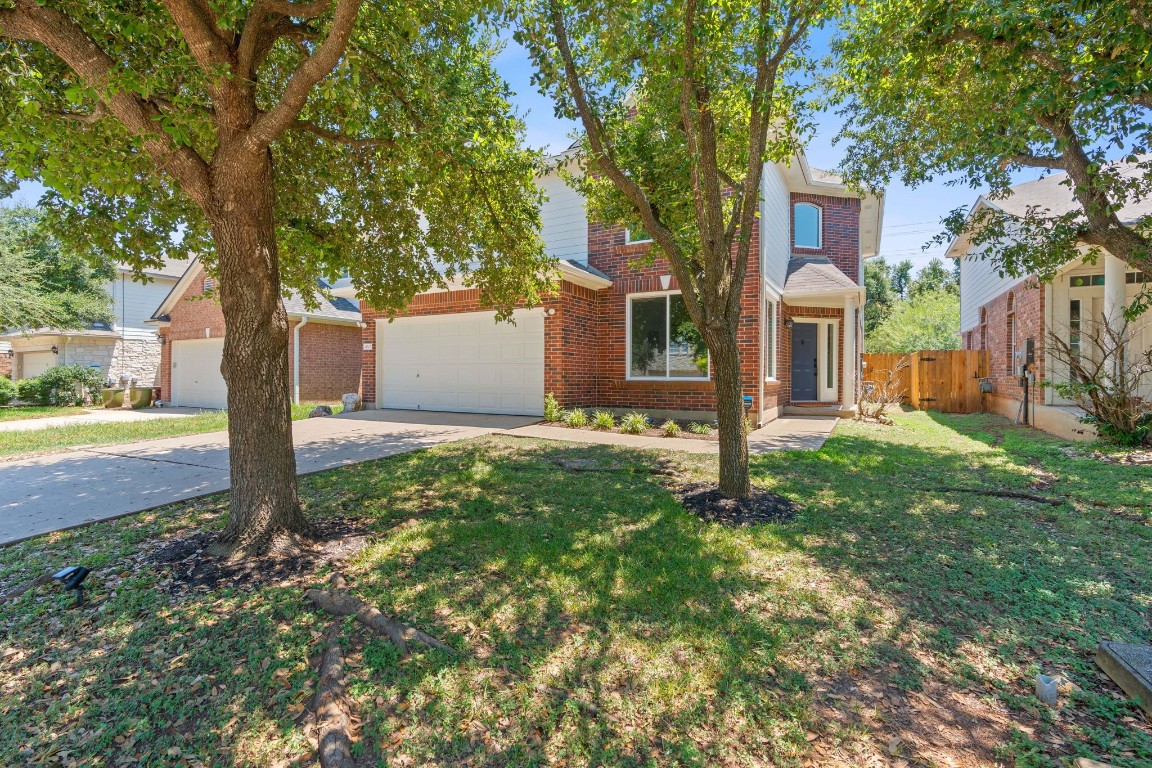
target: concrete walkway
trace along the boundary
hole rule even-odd
[[[84,449],[0,463],[0,546],[45,533],[118,517],[229,488],[227,432],[211,433]],[[304,474],[375,459],[502,430],[510,430],[534,422],[535,418],[418,412],[368,411],[359,413],[293,422],[298,473]]]
[[[135,410],[93,408],[74,415],[24,419],[0,422],[0,432],[26,431],[91,424],[136,422],[164,418],[179,418],[186,417],[199,413],[200,409],[190,408],[151,408]]]
[[[718,441],[686,438],[669,438],[575,429],[547,424],[534,424],[508,431],[512,435],[573,442],[610,445],[642,449],[655,449],[705,454],[719,454]],[[783,450],[819,450],[838,422],[838,417],[825,416],[782,417],[749,434],[749,451],[754,454]]]
[[[46,533],[122,516],[228,489],[229,477],[227,432],[218,432],[84,449],[0,463],[0,546]],[[534,417],[522,417],[404,411],[378,410],[293,422],[298,473],[304,474],[384,457],[491,433],[638,448],[717,453],[718,443],[708,440],[675,439],[594,432],[537,424]],[[756,453],[785,449],[814,450],[820,448],[835,425],[836,417],[790,417],[780,419],[749,435],[750,449]]]

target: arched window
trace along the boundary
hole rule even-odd
[[[808,203],[799,203],[794,206],[793,220],[794,230],[794,246],[798,248],[810,248],[817,249],[822,247],[822,211],[819,206]]]
[[[979,350],[987,350],[987,310],[983,306],[980,310],[979,332],[980,334],[980,343]]]

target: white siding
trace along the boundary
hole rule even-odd
[[[570,259],[587,262],[588,256],[588,221],[583,199],[554,172],[537,179],[537,183],[547,196],[541,207],[542,237],[546,251],[551,256],[562,259]]]
[[[154,278],[152,282],[146,284],[133,281],[130,275],[122,274],[108,287],[113,297],[114,330],[123,334],[125,339],[155,339],[155,329],[144,324],[160,305],[176,283],[176,279]]]
[[[786,279],[790,250],[789,204],[790,200],[789,192],[779,167],[774,163],[765,164],[763,177],[760,230],[762,273],[769,286],[778,293],[782,290]]]
[[[979,308],[1007,290],[1026,279],[999,275],[995,262],[991,259],[979,259],[980,251],[970,251],[961,258],[960,273],[961,299],[960,332],[971,330],[979,325]]]

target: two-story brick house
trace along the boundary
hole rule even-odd
[[[714,418],[715,400],[707,356],[689,322],[676,282],[664,260],[640,267],[634,263],[651,245],[621,228],[604,227],[588,218],[582,198],[553,171],[537,178],[547,197],[541,212],[545,249],[559,261],[560,289],[537,307],[516,310],[514,324],[495,322],[494,313],[479,305],[475,289],[434,290],[420,295],[392,322],[362,301],[362,395],[368,407],[540,415],[546,393],[553,393],[563,406],[643,411],[655,417]],[[801,153],[789,164],[767,164],[744,291],[740,337],[745,395],[752,398],[752,416],[769,421],[788,408],[810,407],[841,414],[852,408],[861,347],[862,264],[878,251],[883,207],[882,198],[854,194],[838,178],[810,167]],[[337,284],[334,294],[355,298],[355,285]]]

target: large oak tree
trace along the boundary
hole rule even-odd
[[[753,225],[758,214],[763,163],[790,159],[799,145],[808,31],[827,13],[820,0],[762,0],[746,3],[579,0],[529,0],[520,10],[520,37],[533,57],[541,90],[553,98],[558,114],[581,122],[579,161],[584,172],[575,179],[588,202],[590,216],[599,221],[646,232],[653,242],[651,255],[666,258],[682,292],[685,306],[709,350],[720,431],[720,490],[730,498],[743,498],[750,493],[738,333]]]
[[[286,286],[312,294],[319,277],[348,273],[364,298],[383,310],[401,307],[414,295],[463,270],[493,306],[508,310],[518,299],[536,297],[549,281],[537,233],[539,195],[532,182],[536,157],[520,148],[522,125],[511,113],[505,86],[490,66],[493,48],[481,20],[487,9],[472,0],[367,3],[362,0],[0,0],[0,181],[10,188],[21,179],[40,178],[51,191],[42,202],[62,238],[81,241],[98,256],[148,266],[177,251],[196,250],[219,279],[218,293],[227,328],[221,369],[228,386],[232,505],[222,542],[236,552],[256,552],[279,538],[295,540],[312,534],[298,503],[291,436],[287,319],[281,297]]]
[[[1020,276],[1035,272],[1047,279],[1079,253],[1078,246],[1087,244],[1094,255],[1105,250],[1152,275],[1152,237],[1148,221],[1125,221],[1117,214],[1125,203],[1152,195],[1152,164],[1148,118],[1152,103],[1152,12],[1142,0],[1079,0],[1065,3],[1009,0],[993,3],[968,0],[868,0],[857,3],[834,46],[838,66],[830,81],[842,100],[847,123],[842,136],[850,142],[845,166],[848,176],[862,185],[882,185],[895,175],[913,186],[950,173],[974,187],[990,187],[993,196],[1006,194],[1013,172],[1028,168],[1065,172],[1079,206],[1071,211],[1036,208],[1023,217],[1008,217],[987,206],[970,214],[957,210],[947,220],[945,237],[966,233],[991,253],[1005,273]],[[1152,298],[1146,291],[1130,310],[1137,314]]]

